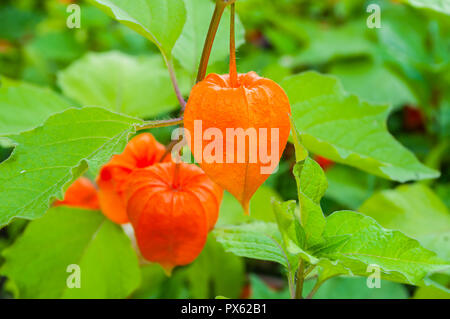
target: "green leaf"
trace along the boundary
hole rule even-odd
[[[297,163],[294,167],[293,172],[297,182],[300,211],[300,222],[304,229],[307,245],[308,246],[317,244],[322,240],[321,235],[325,226],[325,219],[320,205],[320,201],[326,191],[327,185],[327,181],[324,173],[321,167],[315,161],[308,157],[302,162]]]
[[[58,83],[65,95],[79,102],[83,105],[98,106],[133,116],[149,118],[175,109],[178,104],[167,70],[160,56],[156,55],[149,57],[137,58],[118,52],[110,52],[106,53],[91,53],[74,63],[65,70],[58,74]]]
[[[268,287],[266,283],[260,279],[256,274],[250,274],[250,284],[251,294],[250,299],[287,299],[291,298],[288,287],[279,291],[276,291]]]
[[[383,228],[372,218],[355,212],[347,211],[341,211],[331,214],[327,219],[327,223],[323,234],[325,238],[347,235],[349,239],[341,245],[337,245],[334,249],[317,253],[316,257],[322,257],[320,265],[322,265],[326,274],[322,274],[322,278],[338,274],[345,274],[361,276],[368,276],[373,273],[367,271],[367,265],[376,265],[380,267],[381,277],[383,279],[416,285],[424,285],[424,279],[429,273],[445,269],[449,264],[437,258],[436,254],[422,247],[419,242],[408,237],[399,231],[387,230]]]
[[[211,18],[213,14],[215,5],[212,1],[196,0],[184,0],[187,12],[187,19],[182,32],[173,49],[173,55],[188,72],[193,76],[197,71]],[[229,56],[230,18],[230,10],[225,10],[220,23],[214,42],[209,62],[211,64],[224,59]],[[244,28],[238,17],[236,17],[235,25],[236,33],[236,49],[244,43]]]
[[[435,195],[431,189],[424,185],[420,184],[402,185],[393,190],[385,190],[374,195],[365,202],[358,211],[374,218],[384,227],[392,229],[397,229],[414,238],[420,241],[423,246],[437,253],[443,259],[450,260],[450,248],[449,244],[450,238],[450,212],[443,202]]]
[[[33,128],[43,123],[45,119],[52,114],[65,110],[71,106],[68,101],[64,99],[59,95],[49,89],[26,84],[19,84],[21,85],[0,88],[0,135],[13,134]]]
[[[162,268],[159,264],[153,263],[151,264],[144,265],[140,268],[141,274],[141,284],[138,289],[134,291],[131,298],[136,299],[154,299],[159,297],[163,286],[167,278],[167,276]]]
[[[95,172],[115,154],[121,152],[124,148],[130,135],[135,132],[134,125],[142,123],[140,120],[110,112],[101,108],[87,107],[80,109],[69,109],[61,113],[51,116],[43,125],[33,130],[8,137],[17,144],[12,154],[8,159],[0,164],[0,226],[7,224],[14,217],[32,219],[42,216],[55,198],[62,198],[64,190],[89,167]]]
[[[275,214],[277,220],[278,228],[282,236],[283,241],[285,249],[291,254],[299,254],[306,245],[306,236],[304,230],[300,224],[299,217],[295,214],[296,206],[296,201],[291,201],[283,202],[273,201],[273,203]]]
[[[367,278],[355,277],[335,277],[337,278],[332,278],[323,283],[320,288],[314,296],[313,299],[408,299],[408,290],[404,286],[400,284],[382,280],[380,283],[380,288],[369,288],[367,285]],[[304,290],[307,295],[312,288],[314,280],[307,280],[304,285]]]
[[[410,180],[417,180],[438,177],[439,173],[421,164],[410,151],[406,149],[391,136],[386,127],[386,120],[389,110],[388,106],[374,105],[360,101],[356,96],[347,94],[336,78],[319,74],[315,72],[306,72],[286,79],[282,84],[288,95],[291,103],[292,115],[297,132],[301,136],[303,145],[312,152],[338,162],[343,163],[382,177],[402,182]]]
[[[373,44],[365,38],[364,34],[366,25],[364,20],[358,20],[339,27],[315,23],[311,23],[307,24],[303,27],[308,34],[309,42],[308,46],[297,55],[294,59],[295,65],[302,65],[321,64],[338,59],[371,56],[374,52]]]
[[[411,104],[416,105],[418,101],[408,84],[389,68],[385,66],[369,62],[358,62],[351,62],[336,64],[331,68],[330,73],[337,76],[341,81],[345,90],[353,94],[357,95],[362,99],[371,103],[382,104],[389,104],[395,107],[399,107],[405,104]]]
[[[223,295],[229,298],[238,298],[241,292],[244,281],[244,263],[242,259],[230,253],[224,251],[224,248],[217,242],[213,236],[209,236],[205,247],[194,263],[190,265],[187,271],[187,278],[189,283],[191,298],[209,298],[212,296]]]
[[[135,0],[131,1],[127,0],[90,0],[90,2],[112,17],[140,34],[144,36],[155,44],[165,56],[170,57],[173,48],[183,29],[186,19],[186,11],[184,1],[178,0]]]
[[[276,262],[289,269],[289,261],[281,246],[282,240],[275,223],[254,222],[237,226],[233,226],[216,228],[213,232],[218,242],[222,244],[226,251],[231,252],[239,256],[256,259]]]
[[[106,219],[101,213],[65,207],[51,208],[46,216],[29,224],[24,233],[14,244],[3,253],[6,260],[0,272],[14,281],[18,288],[20,298],[126,298],[140,283],[140,273],[137,257],[128,238],[120,227]],[[68,271],[68,265],[78,265],[80,270],[80,288],[69,288],[67,282],[71,283],[69,276],[74,275],[74,271]]]
[[[415,7],[420,8],[424,8],[433,10],[448,15],[450,15],[450,2],[447,0],[402,0],[403,3],[407,3]]]
[[[269,222],[275,222],[275,217],[272,206],[272,199],[281,200],[280,196],[273,188],[263,185],[262,185],[254,194],[250,202],[250,215],[243,214],[241,205],[229,192],[224,192],[224,194],[220,209],[219,219],[216,225],[219,226],[224,226],[243,223],[257,220]]]

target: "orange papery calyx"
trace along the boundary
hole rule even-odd
[[[200,254],[206,242],[208,233],[214,226],[218,218],[219,209],[223,193],[222,189],[208,178],[200,168],[192,164],[179,163],[169,163],[162,163],[143,169],[136,170],[131,174],[126,187],[127,211],[130,222],[133,226],[140,251],[144,258],[149,261],[159,263],[168,274],[175,266],[189,264]]]
[[[69,186],[65,193],[64,199],[60,201],[55,201],[54,206],[67,206],[80,208],[87,209],[97,210],[100,208],[98,199],[97,190],[93,183],[89,179],[85,177],[79,177],[74,183]]]
[[[195,158],[207,175],[215,182],[233,195],[241,204],[247,214],[251,197],[276,167],[288,140],[290,129],[290,106],[288,98],[282,88],[272,80],[260,77],[254,71],[246,74],[239,74],[236,87],[232,85],[229,75],[210,74],[193,88],[189,98],[184,116],[184,128],[189,131],[191,136],[190,147]],[[222,133],[214,138],[222,138],[222,150],[219,146],[212,153],[205,149],[211,147],[210,137],[205,137],[208,129],[217,129]],[[235,132],[239,129],[252,135],[248,129],[253,129],[256,136],[252,145],[250,136],[244,137],[244,143],[238,143],[239,136],[227,135],[227,129]],[[268,155],[264,159],[261,154]]]
[[[99,187],[99,199],[102,213],[115,223],[122,224],[129,222],[124,201],[126,181],[133,170],[148,167],[158,163],[164,155],[163,161],[171,161],[171,155],[166,153],[166,148],[161,144],[149,133],[142,133],[130,140],[122,154],[113,156],[111,160],[101,168],[100,172],[97,178],[97,183]]]
[[[199,81],[192,90],[184,114],[184,126],[190,147],[194,157],[208,176],[215,182],[234,196],[241,204],[245,213],[249,214],[249,204],[251,197],[277,166],[287,142],[290,131],[290,106],[288,98],[283,89],[272,80],[258,76],[254,71],[246,74],[238,74],[236,68],[235,45],[235,3],[231,0],[230,43],[230,70],[228,75],[209,74],[204,80],[200,75]]]

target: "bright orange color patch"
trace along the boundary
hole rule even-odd
[[[53,206],[63,206],[61,205],[88,209],[97,210],[100,208],[97,194],[97,190],[93,184],[88,178],[84,177],[79,177],[73,184],[69,186],[62,201],[56,201]]]
[[[99,197],[101,209],[104,214],[115,223],[123,224],[129,222],[127,217],[124,199],[125,184],[129,175],[136,169],[140,168],[144,168],[158,163],[166,151],[165,147],[161,144],[149,133],[143,133],[130,140],[123,153],[113,156],[111,160],[106,164],[102,168],[97,179],[97,183],[99,187]],[[164,161],[170,161],[171,157],[169,153],[164,159]]]
[[[324,171],[328,170],[330,168],[334,165],[334,162],[331,160],[327,158],[317,155],[315,157],[314,155],[314,160],[319,164]]]
[[[210,180],[200,168],[192,164],[180,163],[177,169],[177,164],[171,162],[158,164],[144,169],[135,170],[130,176],[127,186],[127,213],[134,228],[138,245],[142,254],[147,260],[160,263],[169,274],[174,266],[190,264],[200,253],[206,242],[208,233],[214,226],[218,218],[219,209],[223,193],[222,189]]]
[[[219,128],[224,138],[223,163],[208,163],[203,160],[200,165],[205,172],[212,180],[235,196],[241,203],[246,213],[248,212],[249,201],[257,189],[271,174],[261,174],[261,167],[268,166],[262,162],[259,153],[261,146],[259,128],[267,128],[267,147],[266,154],[271,155],[271,142],[277,143],[279,153],[276,159],[277,165],[286,145],[290,130],[290,106],[288,98],[283,89],[272,80],[260,77],[254,72],[238,75],[238,83],[236,87],[231,87],[229,75],[210,74],[193,88],[189,98],[184,116],[184,127],[193,135],[192,140],[202,139],[203,133],[209,128]],[[245,161],[240,163],[235,160],[232,164],[226,161],[226,145],[233,142],[231,139],[226,139],[226,128],[241,128],[245,130],[249,128],[255,128],[258,132],[258,161],[251,163],[249,159],[249,139],[246,140],[245,149],[238,149],[238,143],[234,142],[234,153],[235,159],[238,152],[245,152]],[[202,120],[202,137],[194,132],[194,120]],[[279,128],[279,135],[278,140],[272,139],[271,128]],[[193,149],[193,143],[191,149],[196,160],[200,162],[198,150]],[[208,143],[204,141],[201,153]]]

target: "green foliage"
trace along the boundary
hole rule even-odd
[[[140,59],[117,52],[109,52],[97,54],[92,53],[79,60],[65,70],[58,74],[58,83],[65,95],[79,102],[83,105],[98,106],[133,116],[148,118],[173,110],[177,106],[178,102],[173,92],[168,72],[160,56],[145,57]]]
[[[173,50],[173,55],[194,79],[199,64],[210,20],[214,10],[214,3],[210,1],[198,0],[184,0],[186,6],[187,18],[181,35],[177,41]],[[229,10],[225,10],[215,38],[209,62],[214,63],[225,59],[229,54],[229,37],[230,15]],[[244,28],[238,17],[236,20],[236,49],[244,43]]]
[[[448,243],[450,240],[450,213],[448,209],[434,193],[431,189],[426,186],[419,184],[402,185],[393,190],[385,190],[374,195],[365,202],[358,211],[374,218],[384,227],[393,229],[397,229],[414,238],[420,241],[423,246],[439,254],[442,259],[450,260],[450,247]]]
[[[425,8],[437,11],[445,14],[450,15],[450,3],[446,0],[402,0],[402,2],[407,3],[413,6],[420,8]]]
[[[161,51],[165,56],[169,57],[176,42],[181,33],[186,20],[186,11],[184,2],[179,0],[136,0],[132,2],[125,0],[89,0],[95,5],[118,21],[129,27],[153,42]]]
[[[69,109],[63,112],[52,116],[41,126],[29,131],[9,137],[16,145],[12,155],[5,161],[0,164],[0,225],[5,225],[15,217],[33,219],[42,216],[55,198],[61,199],[65,189],[89,167],[94,171],[110,159],[113,154],[121,152],[124,148],[130,134],[134,133],[134,125],[141,123],[139,119],[123,116],[100,108],[90,107],[78,109]]]
[[[140,274],[137,258],[128,238],[119,226],[114,224],[98,212],[80,210],[72,208],[59,207],[50,209],[46,216],[29,224],[24,233],[12,246],[3,252],[5,260],[0,272],[14,281],[18,288],[20,298],[126,298],[140,283]],[[80,288],[69,288],[67,283],[74,284],[70,277],[74,272],[67,267],[70,265],[78,265],[80,270]]]
[[[46,88],[42,88],[27,84],[20,84],[19,86],[5,87],[0,88],[0,135],[15,134],[38,126],[52,114],[62,111],[72,106],[69,102],[59,95],[52,91]]]
[[[333,77],[326,76],[313,72],[307,72],[287,78],[282,84],[290,99],[292,111],[292,116],[297,132],[301,136],[302,142],[306,148],[313,152],[338,162],[353,166],[379,176],[398,181],[418,180],[438,177],[439,173],[421,164],[414,155],[398,143],[387,131],[385,122],[389,110],[387,106],[375,105],[360,101],[356,96],[347,94],[342,88],[339,82]]]

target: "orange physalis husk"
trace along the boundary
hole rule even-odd
[[[262,173],[261,168],[269,165],[263,162],[260,155],[262,150],[271,157],[271,146],[273,142],[278,152],[278,157],[271,160],[274,164],[271,168],[277,166],[288,139],[290,131],[290,106],[288,98],[283,89],[272,80],[260,77],[254,71],[246,74],[241,74],[233,81],[238,83],[232,86],[229,75],[210,74],[192,89],[186,108],[184,116],[184,128],[188,130],[191,136],[191,149],[194,157],[208,176],[215,182],[239,200],[246,213],[248,213],[250,199],[257,189],[269,176],[272,171]],[[222,133],[223,139],[223,154],[219,154],[222,163],[215,162],[205,157],[204,150],[211,142],[201,140],[205,131],[211,128],[218,128]],[[257,136],[256,150],[252,148],[254,159],[250,161],[252,154],[249,150],[249,138],[246,137],[244,146],[239,147],[236,137],[227,138],[226,129],[234,129],[241,128],[245,131],[249,128],[256,128]],[[234,151],[234,159],[231,163],[227,158],[227,145]],[[201,120],[201,131],[193,129],[195,120]],[[278,137],[271,134],[271,128],[279,128]],[[244,161],[237,162],[237,154],[245,154]],[[216,149],[212,157],[216,157],[222,150]],[[266,134],[261,134],[260,128],[267,129]],[[202,147],[196,147],[201,143]],[[267,162],[267,157],[263,160]]]
[[[115,223],[122,224],[129,222],[126,211],[124,200],[125,185],[128,177],[135,169],[147,167],[159,162],[162,157],[166,152],[166,148],[161,144],[149,133],[143,133],[130,140],[122,154],[113,156],[111,160],[106,164],[102,168],[97,179],[97,183],[99,187],[99,199],[102,213]],[[168,153],[162,161],[170,161],[172,157]]]
[[[69,186],[62,201],[57,201],[52,205],[57,206],[63,206],[61,205],[88,209],[97,210],[100,208],[97,194],[97,190],[92,182],[88,178],[84,177],[79,177],[73,184]]]
[[[127,210],[128,216],[134,228],[137,242],[143,257],[149,261],[159,263],[169,275],[175,266],[189,264],[200,254],[206,242],[208,233],[214,226],[218,218],[219,209],[223,193],[222,189],[210,180],[200,168],[192,164],[176,164],[172,162],[159,164],[143,169],[135,170],[130,176],[127,186]]]

